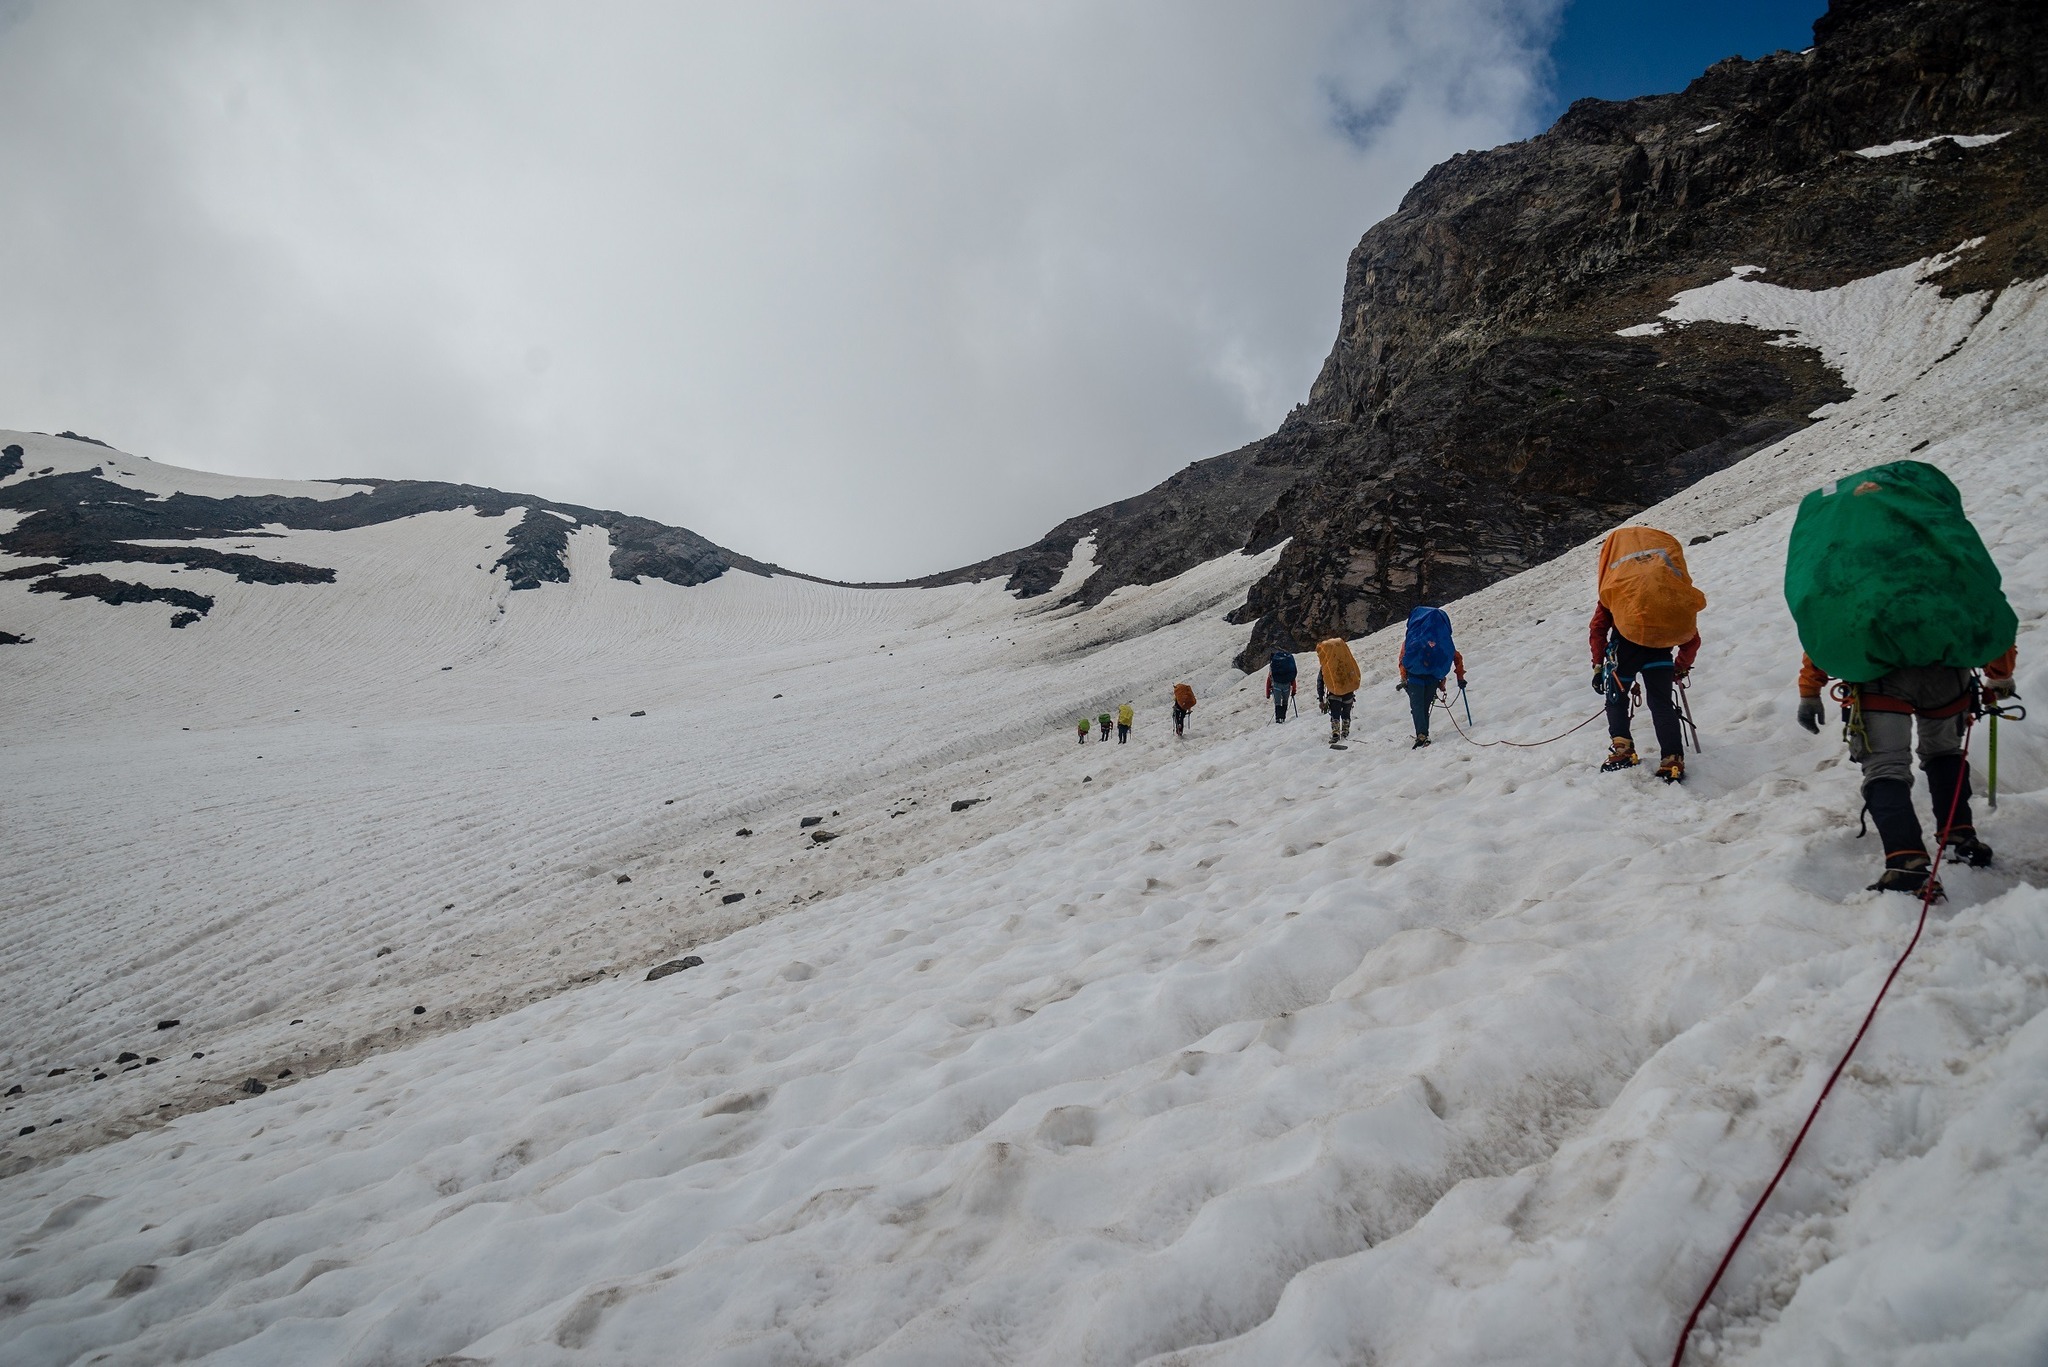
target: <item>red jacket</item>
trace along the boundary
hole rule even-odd
[[[1597,604],[1589,624],[1589,640],[1592,662],[1595,667],[1600,666],[1605,657],[1610,633],[1615,628],[1612,616],[1605,604]],[[1691,669],[1701,645],[1701,637],[1696,631],[1692,638],[1679,647],[1673,661],[1674,673],[1682,675]]]

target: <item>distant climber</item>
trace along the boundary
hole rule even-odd
[[[1266,695],[1274,702],[1276,723],[1284,722],[1288,717],[1290,705],[1297,691],[1297,663],[1292,652],[1276,650],[1271,655],[1265,689]]]
[[[1078,720],[1078,735],[1079,743],[1083,745],[1087,744],[1090,722],[1088,718],[1084,716]]]
[[[1184,738],[1186,720],[1196,705],[1196,698],[1191,686],[1185,683],[1176,683],[1173,687],[1173,697],[1172,718],[1176,737]]]
[[[1126,701],[1118,710],[1116,715],[1118,739],[1119,744],[1127,743],[1134,720],[1134,708],[1131,701]]]
[[[1460,691],[1467,687],[1463,655],[1454,648],[1449,617],[1440,607],[1418,606],[1410,612],[1399,663],[1400,688],[1408,694],[1414,728],[1413,749],[1429,746],[1429,714],[1436,694],[1447,691],[1446,678],[1454,673]]]
[[[1097,720],[1099,728],[1099,738],[1102,743],[1109,743],[1111,739],[1112,718],[1110,713],[1106,711],[1098,716]]]
[[[1337,636],[1320,641],[1316,648],[1318,667],[1316,686],[1319,709],[1329,714],[1331,729],[1330,744],[1334,746],[1343,738],[1348,737],[1354,700],[1362,675],[1347,641]]]
[[[1942,897],[1912,801],[1911,755],[1916,729],[1919,765],[1927,777],[1937,831],[1960,863],[1978,868],[1992,863],[1993,852],[1975,832],[1963,740],[1975,708],[2014,696],[2017,618],[2002,592],[2001,575],[1962,509],[1960,493],[1943,472],[1920,461],[1897,461],[1846,477],[1803,498],[1789,542],[1784,589],[1804,651],[1799,676],[1798,724],[1817,735],[1824,717],[1823,688],[1836,677],[1850,759],[1861,767],[1863,804],[1884,845],[1884,868],[1873,888]]]
[[[1673,692],[1674,683],[1687,677],[1701,646],[1696,617],[1708,600],[1692,584],[1681,545],[1670,534],[1646,526],[1627,526],[1609,533],[1600,547],[1597,578],[1599,600],[1589,625],[1594,691],[1604,693],[1611,741],[1602,771],[1612,772],[1639,764],[1630,726],[1631,696],[1639,679],[1661,753],[1656,775],[1670,784],[1684,779],[1683,732]]]

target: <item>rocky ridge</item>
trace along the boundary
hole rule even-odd
[[[1439,164],[1357,245],[1348,264],[1339,335],[1308,397],[1268,439],[1187,468],[1150,492],[1071,518],[1032,546],[923,583],[1003,573],[1020,596],[1047,591],[1079,536],[1095,534],[1098,569],[1073,597],[1093,603],[1125,583],[1152,582],[1228,549],[1287,548],[1233,618],[1253,628],[1238,665],[1254,668],[1273,647],[1301,650],[1331,632],[1357,638],[1425,603],[1445,602],[1557,555],[1674,492],[1809,424],[1815,409],[1849,395],[1819,355],[1741,327],[1703,323],[1625,338],[1617,330],[1655,317],[1675,294],[1756,265],[1775,284],[1828,288],[1983,239],[1941,278],[1949,291],[1987,290],[2048,273],[2048,136],[2041,117],[2048,48],[2048,9],[2007,0],[1834,0],[1807,51],[1719,62],[1681,92],[1617,102],[1579,100],[1543,135]],[[1928,139],[1926,146],[1876,158],[1861,150]],[[2004,134],[1968,149],[1942,135]]]

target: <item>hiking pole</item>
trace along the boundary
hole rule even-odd
[[[1683,718],[1692,735],[1693,749],[1695,753],[1703,753],[1698,731],[1691,712],[1688,693],[1684,679],[1678,679],[1677,683]]]
[[[1461,702],[1463,701],[1467,716],[1467,721],[1468,725],[1472,725],[1473,721],[1469,704],[1469,697],[1465,687],[1461,682],[1460,687]]]

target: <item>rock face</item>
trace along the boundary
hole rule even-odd
[[[1753,330],[1706,323],[1625,339],[1616,330],[1654,318],[1674,295],[1753,264],[1773,283],[1820,289],[1985,239],[1943,277],[1950,290],[1993,288],[2048,273],[2048,134],[2040,117],[2048,71],[2048,7],[2005,0],[1835,0],[1808,52],[1718,63],[1680,93],[1618,102],[1581,100],[1540,137],[1443,162],[1363,238],[1349,258],[1339,336],[1309,396],[1269,439],[1185,469],[1148,493],[1070,519],[1033,545],[925,583],[1005,575],[1020,597],[1048,591],[1083,535],[1095,534],[1098,569],[1072,597],[1094,603],[1122,584],[1155,581],[1233,549],[1287,548],[1233,619],[1253,627],[1238,665],[1249,669],[1276,646],[1299,650],[1331,632],[1354,637],[1548,559],[1810,422],[1813,410],[1848,393],[1814,351],[1777,346]],[[2009,133],[1996,143],[1966,150],[1949,141],[1903,155],[1866,159],[1856,150],[1943,134]]]
[[[1305,471],[1252,529],[1250,549],[1291,541],[1236,618],[1255,626],[1240,666],[1336,632],[1356,636],[1550,558],[1806,423],[1812,410],[1847,393],[1814,352],[1775,346],[1754,330],[1699,323],[1654,337],[1617,338],[1617,329],[1655,317],[1675,294],[1752,264],[1785,286],[1825,288],[1989,237],[1950,274],[1949,288],[1995,286],[2048,270],[2048,143],[2039,114],[2048,66],[2048,7],[1984,0],[1835,0],[1807,53],[1720,62],[1680,93],[1621,102],[1579,101],[1545,134],[1523,143],[1455,157],[1428,173],[1392,217],[1369,230],[1349,260],[1340,335],[1309,396],[1255,458]],[[1917,154],[1866,159],[1856,149],[1942,134],[2010,133],[1997,143],[1966,151],[1946,141]]]
[[[1096,570],[1068,600],[1092,606],[1123,585],[1156,582],[1243,547],[1254,526],[1303,472],[1300,467],[1260,461],[1263,444],[1192,463],[1150,491],[1068,519],[1032,545],[947,573],[909,582],[918,586],[933,586],[1007,576],[1006,588],[1022,599],[1047,593],[1058,583],[1082,537],[1096,536]]]

